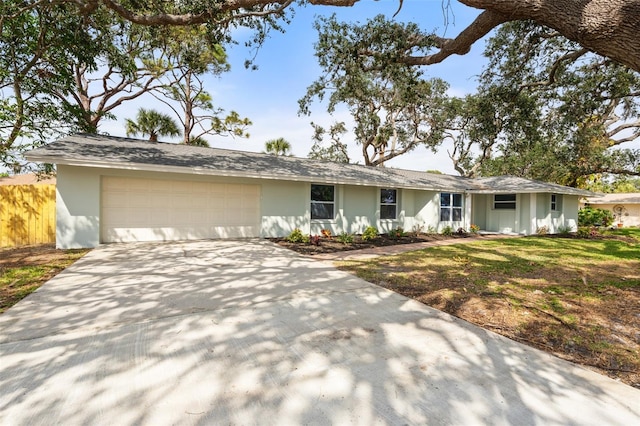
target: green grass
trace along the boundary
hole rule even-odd
[[[36,290],[45,282],[63,270],[85,254],[89,250],[55,250],[53,254],[49,254],[47,260],[33,261],[21,261],[12,263],[10,266],[4,266],[0,263],[0,313],[5,311]],[[11,250],[3,250],[2,255],[9,257]]]
[[[637,308],[640,304],[640,229],[625,228],[607,232],[604,239],[583,239],[537,236],[508,239],[500,239],[438,247],[368,260],[342,262],[337,266],[367,280],[482,326],[490,323],[497,332],[575,361],[599,366],[607,371],[640,371],[640,347],[634,334],[638,328]],[[624,337],[629,344],[621,344],[613,334]],[[635,378],[619,377],[629,383],[640,379],[640,374]]]

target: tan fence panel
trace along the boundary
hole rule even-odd
[[[12,247],[55,242],[56,230],[55,202],[56,196],[55,184],[42,184],[40,185],[10,185],[0,186],[0,247]]]

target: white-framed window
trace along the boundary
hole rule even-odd
[[[463,197],[461,193],[440,193],[440,222],[462,221],[462,203]]]
[[[494,209],[499,210],[516,210],[516,194],[494,194]]]
[[[397,217],[397,189],[380,189],[380,219],[391,219],[395,220]]]
[[[335,186],[331,185],[321,185],[311,184],[311,203],[310,207],[311,213],[311,219],[334,219],[335,211]]]
[[[551,200],[550,205],[551,211],[560,211],[562,208],[562,196],[559,194],[551,194]]]

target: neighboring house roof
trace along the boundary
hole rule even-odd
[[[614,194],[604,194],[587,198],[587,203],[592,204],[640,204],[640,193],[616,193]]]
[[[20,175],[15,175],[7,177],[0,177],[0,185],[19,185],[42,184],[56,184],[56,177],[47,177],[39,180],[39,176],[35,174],[22,174]]]
[[[259,153],[201,147],[99,135],[80,134],[67,137],[27,153],[28,160],[65,165],[198,174],[327,183],[458,192],[550,192],[588,196],[594,193],[557,185],[510,177],[477,179],[398,169],[373,167]],[[491,188],[494,184],[502,186]]]

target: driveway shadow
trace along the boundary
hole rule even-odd
[[[0,317],[0,419],[7,424],[343,424],[632,424],[640,421],[640,391],[482,329],[347,274],[324,263],[305,258],[265,241],[207,241],[103,246],[90,253]]]

